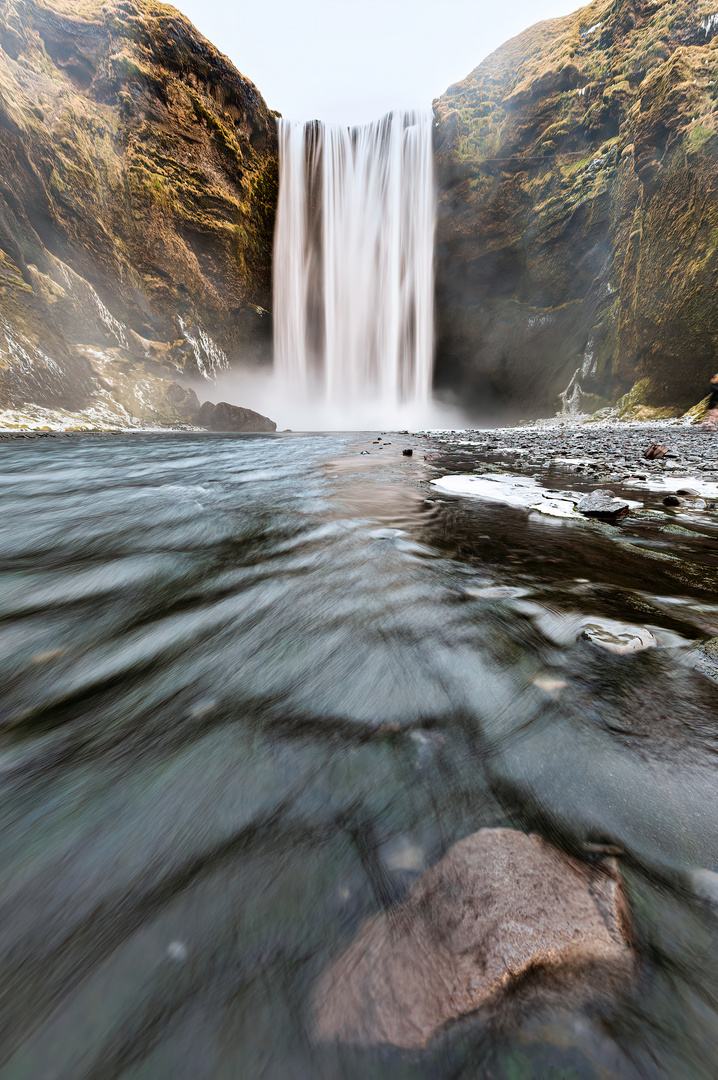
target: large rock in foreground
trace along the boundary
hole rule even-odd
[[[628,980],[633,966],[627,910],[616,866],[587,866],[559,852],[539,837],[504,829],[485,829],[456,844],[441,861],[421,878],[406,905],[368,921],[353,944],[323,976],[314,999],[317,1037],[358,1044],[390,1044],[407,1049],[423,1047],[447,1022],[497,1003],[503,993],[534,968],[562,981],[565,993],[573,973],[585,991],[587,976],[597,987]]]

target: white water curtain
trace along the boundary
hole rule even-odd
[[[279,120],[280,184],[274,267],[275,369],[280,379],[299,389],[337,402],[378,399],[399,404],[427,402],[432,392],[435,200],[433,179],[432,118],[431,112],[396,112],[369,125],[351,129],[339,126]]]

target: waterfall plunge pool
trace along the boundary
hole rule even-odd
[[[1,1078],[342,1078],[691,1077],[713,1076],[718,1031],[717,914],[704,886],[718,866],[716,687],[692,666],[693,647],[715,624],[715,530],[681,531],[672,550],[658,525],[641,524],[643,547],[617,542],[609,527],[558,520],[442,494],[429,484],[455,461],[446,447],[425,462],[419,441],[395,434],[379,455],[372,435],[235,436],[137,434],[3,444],[0,858]],[[456,842],[486,825],[532,830],[575,853],[603,843],[618,849],[636,931],[641,974],[621,998],[594,1011],[570,1006],[514,1017],[501,1028],[465,1019],[422,1052],[316,1045],[306,1007],[321,973],[372,914],[402,902],[414,882]],[[620,619],[652,626],[662,647],[628,656],[610,655],[582,640],[575,627],[588,618]]]

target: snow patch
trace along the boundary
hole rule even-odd
[[[469,496],[487,501],[493,501],[554,517],[584,520],[583,516],[576,512],[573,502],[559,498],[539,485],[536,480],[530,478],[496,474],[490,474],[482,476],[462,475],[445,476],[431,481],[431,484],[439,490],[452,494]]]
[[[700,497],[718,499],[718,483],[693,476],[677,476],[671,472],[670,476],[651,476],[644,480],[632,478],[624,482],[625,486],[641,487],[651,491],[675,493],[679,489],[689,488],[698,491]]]

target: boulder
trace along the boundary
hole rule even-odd
[[[597,490],[585,496],[577,503],[576,508],[584,516],[615,524],[629,515],[630,506],[627,502],[623,502],[615,497],[612,491]]]
[[[217,432],[234,432],[238,433],[275,432],[277,425],[268,418],[252,410],[222,402],[215,405],[210,402],[205,402],[200,409],[198,416],[198,424]]]
[[[669,495],[663,499],[663,504],[668,507],[679,507],[684,505],[684,500],[675,495]]]
[[[585,864],[562,853],[537,836],[506,829],[485,829],[459,842],[415,886],[408,901],[399,908],[368,920],[355,940],[320,979],[314,1000],[315,1034],[320,1039],[364,1045],[389,1044],[406,1049],[423,1048],[446,1023],[485,1008],[490,1010],[512,999],[518,985],[531,971],[535,981],[560,979],[569,1001],[572,974],[585,993],[587,971],[594,971],[597,985],[607,973],[620,984],[628,980],[633,966],[628,915],[616,863]]]
[[[653,444],[644,452],[644,458],[648,460],[659,460],[664,458],[669,452],[668,447],[658,444]]]

